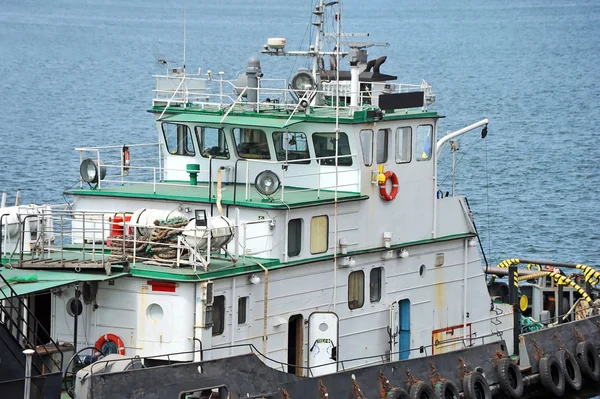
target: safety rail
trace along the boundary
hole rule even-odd
[[[240,86],[240,80],[225,80],[221,71],[216,78],[210,70],[203,74],[200,69],[197,74],[176,73],[164,75],[155,75],[156,83],[154,94],[153,105],[166,108],[171,106],[186,107],[196,107],[209,110],[221,110],[229,108],[235,104],[258,113],[271,111],[277,109],[289,111],[295,107],[298,99],[301,95],[290,87],[286,79],[275,79],[259,78],[258,88],[254,89],[244,86]],[[432,99],[431,86],[424,81],[420,84],[412,84],[365,81],[359,81],[359,87],[373,87],[369,90],[362,90],[358,93],[360,106],[378,105],[378,94],[401,93],[423,91],[424,99],[421,109],[426,110]],[[311,92],[312,98],[308,101],[313,109],[339,107],[340,109],[350,111],[351,81],[331,81],[322,83],[322,90],[315,90]],[[248,90],[256,90],[257,102],[240,101],[241,97],[245,95]],[[322,99],[319,106],[311,99],[317,96]],[[374,86],[378,87],[378,91],[373,90]],[[337,102],[338,94],[341,101]]]
[[[0,282],[1,286],[0,295],[0,321],[17,341],[21,347],[35,349],[33,365],[39,374],[43,374],[54,369],[61,371],[63,362],[63,354],[58,345],[52,338],[49,331],[47,331],[28,306],[28,299],[24,298],[17,294],[10,282],[0,272]],[[13,353],[13,355],[25,368],[25,364],[21,361],[23,352]],[[42,334],[48,338],[49,342],[41,342],[39,337]],[[58,354],[60,360],[55,360],[53,354]]]

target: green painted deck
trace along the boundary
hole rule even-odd
[[[209,197],[209,183],[200,183],[196,186],[192,186],[185,182],[156,183],[129,183],[117,186],[103,186],[99,189],[77,189],[68,191],[71,195],[154,199],[206,203],[216,203],[216,184],[214,183]],[[248,207],[274,209],[282,209],[295,208],[334,203],[335,191],[297,188],[293,187],[286,187],[275,194],[270,201],[263,197],[255,190],[254,185],[250,185],[249,190],[250,199],[245,199],[246,188],[245,184],[224,184],[222,190],[222,204]],[[361,200],[365,200],[369,197],[360,193],[337,191],[337,202],[343,202]]]

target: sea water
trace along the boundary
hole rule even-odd
[[[419,83],[425,78],[437,95],[433,109],[448,117],[439,124],[440,136],[487,117],[490,121],[486,140],[476,131],[460,138],[455,193],[468,196],[490,265],[510,256],[600,265],[600,82],[600,3],[596,0],[488,0],[374,1],[344,0],[342,25],[346,32],[371,34],[351,39],[390,44],[370,47],[370,57],[388,56],[380,71],[396,75],[401,83]],[[157,134],[150,109],[154,75],[166,71],[159,59],[170,61],[170,66],[183,65],[184,55],[187,71],[224,71],[227,79],[243,71],[249,56],[258,56],[268,37],[287,37],[288,49],[305,49],[314,40],[308,28],[314,1],[229,0],[225,2],[180,0],[3,0],[0,9],[0,192],[7,192],[10,204],[19,189],[22,203],[54,203],[63,201],[63,190],[78,183],[79,156],[74,147],[157,142]],[[265,77],[291,77],[298,68],[306,65],[306,60],[260,56]],[[443,191],[451,191],[451,156],[447,148],[439,161],[439,182]],[[334,38],[329,38],[325,46],[333,50]]]

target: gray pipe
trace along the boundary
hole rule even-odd
[[[247,99],[248,103],[252,106],[256,106],[258,102],[258,96],[259,78],[263,76],[261,69],[260,62],[257,57],[250,57],[248,60],[246,72],[248,89],[247,92]]]
[[[32,364],[32,355],[36,352],[32,349],[27,349],[22,352],[25,354],[26,358],[25,376],[24,387],[24,399],[30,399],[31,374]]]

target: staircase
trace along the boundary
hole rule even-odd
[[[19,297],[4,277],[0,273],[0,285],[3,289],[0,293],[0,390],[2,398],[22,398],[24,394],[26,357],[23,353],[23,349],[33,349],[31,373],[31,399],[60,399],[61,390],[63,355],[56,343],[50,339],[50,342],[45,343],[39,342],[39,334],[50,338],[49,334],[31,311],[23,298]]]

